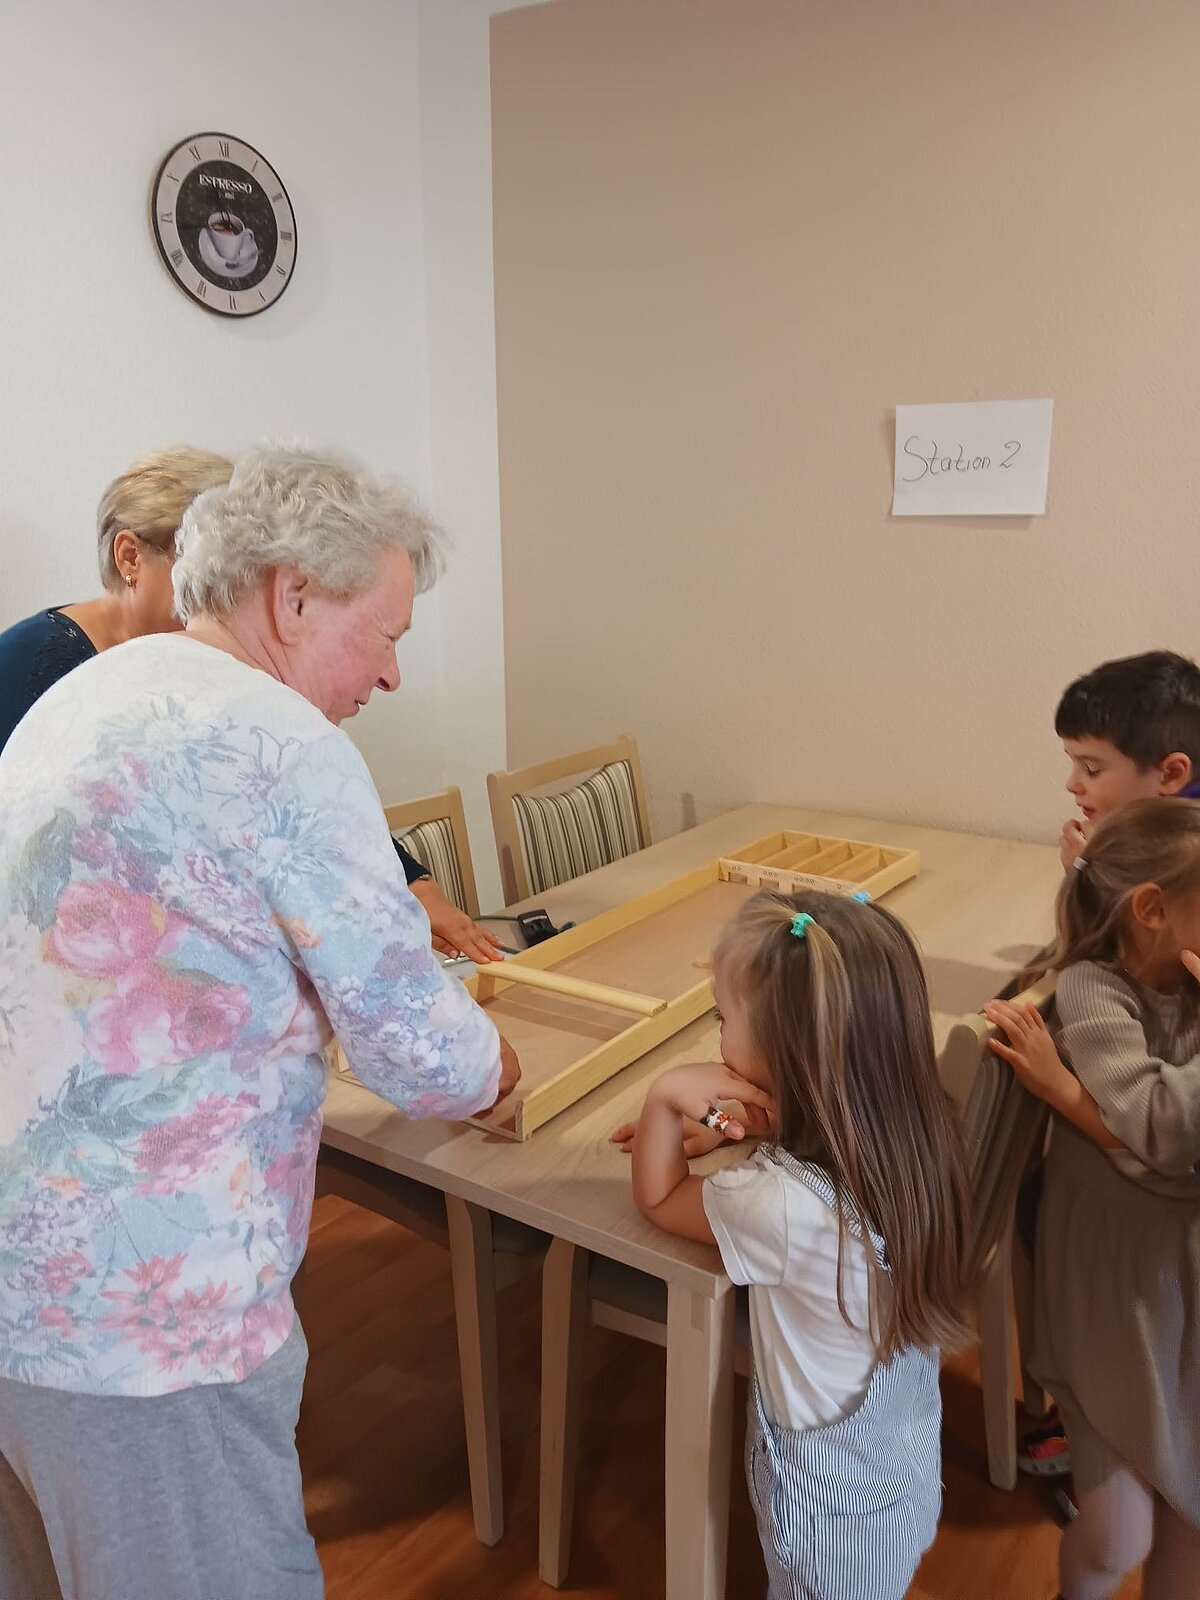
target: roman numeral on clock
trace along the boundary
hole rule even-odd
[[[196,295],[201,299],[206,299],[208,284],[202,280],[197,280],[195,291]]]
[[[281,230],[279,236],[282,241],[287,242],[292,242],[294,236],[291,231]]]
[[[229,296],[229,307],[231,311],[237,311],[237,300],[235,295],[231,293]]]
[[[228,141],[223,140],[219,140],[219,147],[222,158],[228,158],[230,153],[230,145]]]
[[[199,162],[200,158],[199,148],[193,144],[188,146],[189,152],[194,160]]]
[[[184,253],[182,249],[176,249],[171,254],[171,258],[172,265],[178,268],[184,259]]]

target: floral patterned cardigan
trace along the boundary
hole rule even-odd
[[[306,1245],[325,1085],[322,1051],[332,1027],[361,1081],[412,1116],[465,1116],[491,1103],[498,1085],[499,1045],[493,1026],[432,955],[426,914],[407,888],[368,769],[349,738],[292,689],[222,652],[180,635],[140,638],[101,654],[61,680],[29,711],[0,757],[0,1376],[69,1391],[140,1396],[247,1377],[285,1341],[293,1322],[289,1284]]]

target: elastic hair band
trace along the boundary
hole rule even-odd
[[[863,904],[870,903],[872,898],[869,891],[862,889],[852,893],[849,897],[852,901]]]
[[[1081,855],[1076,857],[1073,863],[1074,870],[1078,872],[1082,872],[1086,869],[1088,862],[1084,856]]]
[[[814,918],[807,913],[799,913],[792,918],[790,930],[793,936],[800,939],[805,939],[808,929],[814,922]]]

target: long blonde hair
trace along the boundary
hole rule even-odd
[[[1191,800],[1158,797],[1139,800],[1121,808],[1097,826],[1074,870],[1067,871],[1056,901],[1057,940],[1034,974],[1089,960],[1112,968],[1121,965],[1134,891],[1147,884],[1155,884],[1166,898],[1200,892],[1200,805]],[[1186,1004],[1197,1004],[1200,994],[1191,984],[1182,991]]]
[[[964,1280],[970,1213],[966,1160],[958,1121],[938,1077],[927,990],[917,949],[904,926],[883,908],[809,890],[791,895],[763,893],[749,899],[719,939],[713,962],[722,982],[744,1007],[752,1045],[769,1072],[778,1108],[777,1143],[793,1155],[822,1167],[839,1196],[838,1302],[846,1318],[841,1271],[848,1220],[855,1215],[884,1239],[890,1269],[886,1274],[868,1249],[872,1329],[884,1359],[910,1345],[953,1347],[967,1341]],[[800,913],[812,919],[798,938],[792,928]]]

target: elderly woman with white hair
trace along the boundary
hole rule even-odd
[[[0,751],[31,706],[61,677],[98,653],[148,633],[173,631],[183,626],[175,609],[172,575],[179,526],[191,501],[205,490],[228,482],[233,462],[223,457],[187,446],[177,446],[143,456],[105,488],[97,513],[98,555],[103,594],[89,601],[44,609],[0,632]],[[464,955],[475,961],[495,960],[501,950],[496,938],[447,897],[423,863],[394,841],[407,881],[429,916],[433,947],[448,956]]]
[[[294,452],[255,451],[190,507],[173,582],[184,633],[142,637],[87,661],[38,700],[0,755],[0,1596],[112,1600],[312,1600],[323,1592],[320,1569],[304,1519],[294,1431],[307,1352],[288,1288],[306,1244],[325,1084],[322,1051],[332,1027],[362,1082],[415,1117],[463,1117],[490,1105],[520,1074],[513,1054],[431,951],[428,920],[405,883],[367,767],[340,725],[379,691],[398,687],[397,646],[438,566],[434,531],[404,494],[343,462]]]

